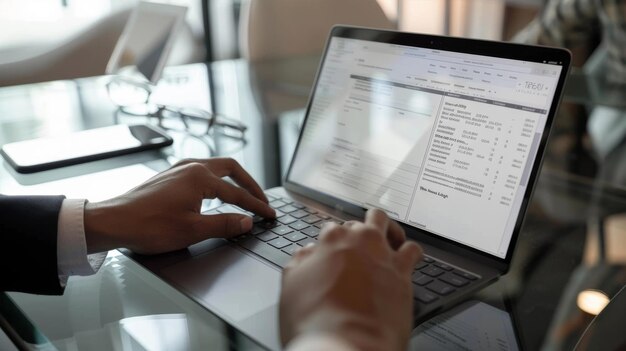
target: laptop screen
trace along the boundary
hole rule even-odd
[[[520,211],[537,151],[563,67],[557,64],[517,60],[332,36],[327,49],[289,175],[289,181],[362,207],[383,209],[394,219],[500,258],[505,258]]]

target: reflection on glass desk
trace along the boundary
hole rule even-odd
[[[25,339],[26,343],[45,347],[49,346],[62,350],[201,350],[263,349],[250,339],[235,330],[226,323],[153,275],[120,253],[111,252],[97,274],[87,277],[77,277],[70,279],[64,296],[47,297],[18,293],[11,293],[3,299],[2,304],[15,303],[40,329],[20,330],[20,335],[31,335],[32,339]],[[22,323],[23,328],[33,327]],[[3,306],[3,314],[7,308]]]
[[[514,336],[507,349],[535,350],[539,349],[568,350],[574,347],[599,310],[587,307],[606,304],[626,283],[626,177],[619,176],[626,162],[619,154],[609,154],[606,159],[593,159],[595,169],[587,167],[591,156],[586,154],[584,133],[576,134],[584,123],[575,124],[576,100],[566,96],[549,142],[543,168],[519,240],[518,249],[509,272],[496,283],[474,295],[472,305],[482,307],[509,323]],[[209,109],[240,120],[248,126],[244,141],[214,136],[199,138],[171,130],[176,143],[165,151],[138,154],[30,175],[17,175],[4,162],[0,169],[0,194],[64,193],[72,197],[85,197],[94,201],[119,194],[181,158],[224,156],[236,158],[265,188],[279,185],[284,168],[293,151],[318,60],[313,56],[294,60],[251,64],[241,60],[227,60],[214,63],[167,68],[163,84],[153,97],[164,103]],[[222,320],[127,257],[113,250],[99,273],[91,277],[72,277],[63,297],[36,296],[16,293],[0,294],[0,325],[14,331],[6,333],[31,344],[64,350],[82,349],[123,350],[163,349],[253,349],[261,347]],[[115,124],[115,107],[108,100],[105,86],[108,76],[0,89],[0,144],[32,138]],[[462,305],[418,327],[416,334],[428,328],[433,332],[456,320],[464,320],[475,311]],[[624,325],[626,313],[612,315],[612,326]],[[121,122],[146,122],[127,116],[118,116]],[[95,182],[109,185],[98,189],[89,186]],[[602,294],[585,294],[596,290]]]

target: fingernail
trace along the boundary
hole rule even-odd
[[[245,216],[240,222],[241,232],[247,232],[251,230],[252,228],[253,222],[251,217]]]

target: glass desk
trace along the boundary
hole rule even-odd
[[[626,162],[620,147],[606,158],[594,158],[585,139],[585,112],[593,102],[577,100],[576,96],[566,96],[548,146],[544,164],[526,219],[509,273],[462,304],[417,327],[410,343],[411,349],[456,348],[512,350],[521,349],[569,350],[575,346],[594,316],[593,303],[614,297],[626,283],[626,179],[620,171]],[[298,59],[251,64],[238,60],[169,68],[155,98],[164,103],[210,109],[243,121],[249,127],[243,140],[216,135],[206,138],[192,137],[182,132],[173,132],[176,144],[162,151],[131,155],[29,175],[16,174],[4,161],[0,169],[0,193],[62,193],[95,201],[121,193],[180,158],[226,156],[235,158],[266,188],[279,185],[294,148],[318,58],[306,57]],[[0,325],[19,347],[32,349],[89,350],[133,350],[260,349],[264,347],[124,255],[112,250],[103,268],[95,276],[71,278],[63,296],[39,296],[17,293],[0,293]],[[0,89],[0,144],[19,140],[108,125],[118,122],[146,122],[141,118],[115,117],[115,108],[108,100],[105,87],[108,77],[90,78]],[[609,326],[623,325],[626,314],[611,311]],[[107,187],[88,187],[95,179],[106,179]],[[623,303],[611,303],[608,308],[623,308]]]

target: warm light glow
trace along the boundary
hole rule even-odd
[[[444,28],[445,2],[437,0],[401,0],[403,1],[401,18],[400,19],[401,30],[413,32],[432,34],[444,34]]]
[[[470,1],[464,0],[401,0],[400,29],[405,31],[434,34],[445,34],[464,37],[495,40],[501,40],[505,5],[508,0],[474,0]],[[378,0],[382,7],[384,0]],[[446,22],[446,14],[449,16]]]
[[[588,289],[581,291],[578,295],[577,300],[577,304],[579,308],[583,311],[593,315],[598,315],[605,307],[609,303],[610,299],[604,292],[598,290]]]

